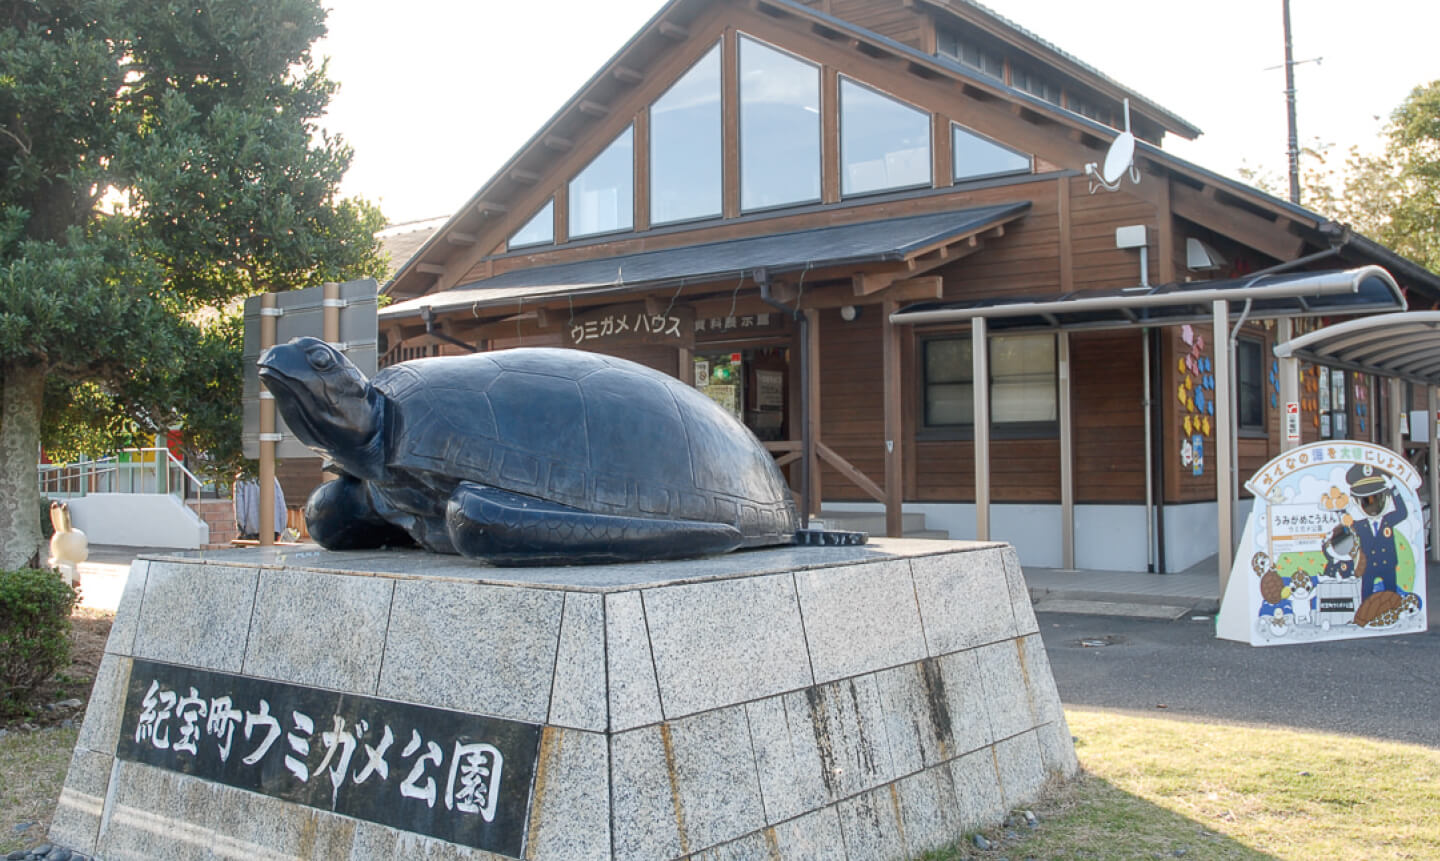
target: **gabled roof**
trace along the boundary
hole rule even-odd
[[[743,279],[762,269],[770,276],[871,263],[902,262],[1023,217],[1031,206],[1027,200],[1013,203],[714,242],[620,256],[513,270],[500,275],[384,307],[379,315],[388,322],[421,316],[426,307],[439,311],[503,306],[514,310],[517,300],[537,300],[560,295],[596,295]]]
[[[526,157],[536,152],[555,152],[574,143],[556,130],[567,119],[593,112],[599,99],[593,94],[615,84],[617,74],[622,78],[654,50],[652,45],[685,37],[685,26],[712,0],[670,0],[589,79],[451,218],[449,222],[396,271],[385,292],[411,273],[432,249],[439,247],[458,222],[475,210],[505,212],[505,180],[513,177]],[[904,59],[932,76],[946,76],[987,93],[1021,103],[1036,112],[1107,138],[1116,133],[1113,129],[979,73],[946,58],[927,53],[795,0],[755,0],[756,4],[809,22],[818,29],[851,38],[857,44]],[[1152,118],[1166,128],[1192,138],[1199,130],[1130,90],[1121,88],[1137,109],[1153,114]],[[985,11],[1003,26],[1014,29],[1036,45],[1045,44],[1004,19]],[[1099,74],[1073,60],[1089,74]]]

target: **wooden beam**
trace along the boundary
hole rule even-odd
[[[445,235],[445,242],[455,245],[468,246],[478,243],[478,239],[475,234],[458,231],[451,231]]]
[[[896,281],[891,287],[886,295],[887,301],[895,302],[902,301],[913,301],[925,299],[943,299],[943,287],[944,281],[941,276],[934,275]],[[890,314],[886,313],[887,320]]]
[[[532,185],[539,181],[541,175],[536,172],[519,168],[514,168],[507,174],[510,179],[515,182],[526,185]]]
[[[681,25],[668,21],[661,21],[658,27],[659,32],[667,38],[677,41],[683,41],[689,38],[690,33],[689,29]]]
[[[593,117],[602,118],[606,116],[610,113],[610,109],[606,105],[590,100],[583,100],[576,106],[580,113]]]
[[[1172,211],[1175,215],[1198,224],[1280,261],[1290,260],[1300,256],[1304,247],[1304,241],[1288,231],[1284,225],[1233,206],[1228,206],[1183,183],[1172,183],[1170,191]]]
[[[885,490],[818,439],[815,443],[819,457],[842,475],[877,501],[885,501],[886,495]]]
[[[474,207],[476,212],[483,217],[505,215],[509,210],[508,206],[497,202],[485,200],[480,200]]]
[[[887,537],[903,537],[903,440],[903,429],[900,333],[889,318],[899,306],[892,298],[881,303],[882,319],[882,392],[885,446],[884,469],[884,498]]]
[[[415,270],[421,274],[434,275],[443,275],[446,269],[444,265],[440,264],[421,262],[416,265]]]
[[[574,142],[568,138],[552,134],[550,135],[545,135],[542,140],[543,145],[549,149],[560,152],[567,152],[573,148]]]
[[[1057,198],[1059,245],[1058,251],[1059,281],[1062,294],[1068,294],[1074,291],[1074,267],[1072,225],[1072,211],[1070,181],[1069,177],[1062,177],[1057,180]]]
[[[622,65],[617,65],[612,68],[611,74],[614,78],[624,83],[631,84],[638,84],[643,82],[645,78],[643,72],[628,66]]]

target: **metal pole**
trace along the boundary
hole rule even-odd
[[[1075,568],[1074,489],[1073,462],[1073,423],[1071,413],[1070,339],[1068,331],[1061,331],[1058,335],[1058,396],[1060,455],[1062,568],[1071,569]]]
[[[1298,406],[1300,400],[1299,391],[1299,362],[1293,355],[1279,359],[1279,396],[1282,411],[1287,409],[1287,405],[1293,403]],[[1277,322],[1277,344],[1287,344],[1294,335],[1294,324],[1292,318],[1282,317]],[[1285,425],[1289,420],[1288,416],[1282,412],[1282,424],[1280,446],[1282,452],[1292,450],[1300,445],[1300,440],[1290,441]],[[1302,414],[1297,420],[1297,425],[1303,427]]]
[[[1224,299],[1213,302],[1213,330],[1215,361],[1215,397],[1216,481],[1219,585],[1222,598],[1226,593],[1234,549],[1232,538],[1233,526],[1233,494],[1231,467],[1234,456],[1232,441],[1233,397],[1231,382],[1228,305]]]
[[[1142,409],[1144,417],[1145,487],[1145,513],[1147,560],[1147,572],[1156,572],[1157,553],[1155,545],[1154,500],[1153,437],[1152,414],[1150,328],[1141,328],[1142,352]]]
[[[1440,410],[1436,409],[1440,401],[1440,387],[1431,386],[1428,393],[1427,406],[1427,421],[1429,428],[1428,480],[1431,498],[1431,560],[1440,561],[1440,438],[1436,438],[1440,431]]]
[[[1285,54],[1286,96],[1288,124],[1288,158],[1290,202],[1300,204],[1299,153],[1296,114],[1296,93],[1294,81],[1294,65],[1292,47],[1289,0],[1282,0]]]
[[[273,546],[274,541],[273,529],[275,516],[274,505],[275,459],[276,439],[275,405],[273,397],[262,385],[260,389],[259,406],[259,506],[258,538],[261,547]],[[276,344],[278,311],[275,294],[267,292],[261,296],[260,347],[261,352]]]
[[[1395,452],[1403,456],[1405,452],[1401,421],[1402,401],[1402,381],[1397,377],[1391,377],[1386,380],[1386,391],[1385,416],[1389,447]]]
[[[990,536],[990,470],[989,453],[990,429],[987,320],[983,317],[975,317],[972,322],[973,422],[974,434],[976,527],[976,540],[988,540]]]

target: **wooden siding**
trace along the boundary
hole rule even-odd
[[[818,316],[820,360],[821,441],[878,485],[884,481],[884,420],[881,394],[883,387],[883,362],[880,313],[878,307],[869,307],[853,322],[842,321],[837,310],[823,311]],[[870,496],[822,461],[821,484],[824,498],[828,500],[872,500]]]
[[[1075,501],[1079,503],[1131,502],[1144,500],[1145,488],[1142,335],[1136,330],[1071,335],[1072,418],[1073,422]]]
[[[879,3],[874,0],[830,0],[827,11],[835,16],[914,48],[925,50],[925,34],[930,25],[928,16],[921,14],[912,5]]]

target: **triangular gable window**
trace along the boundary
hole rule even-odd
[[[952,124],[953,177],[956,182],[1031,172],[1032,162],[1031,156],[1005,146],[956,124]]]
[[[512,236],[507,246],[511,249],[528,246],[553,243],[554,239],[554,202],[553,197],[523,226]]]

